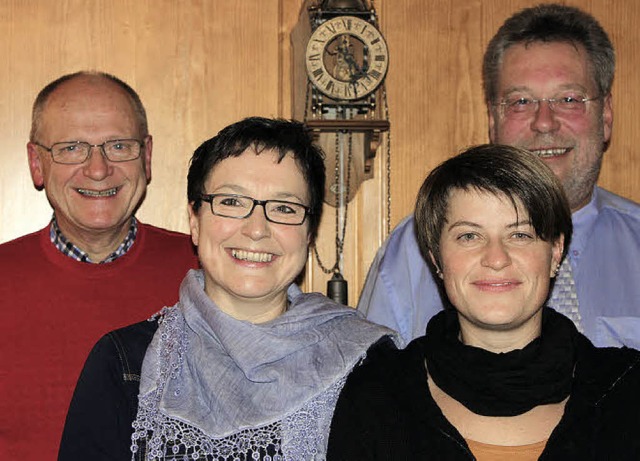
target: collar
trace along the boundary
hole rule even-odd
[[[288,289],[289,309],[274,320],[260,325],[238,320],[222,312],[204,291],[204,276],[202,270],[190,270],[180,287],[180,301],[175,307],[164,310],[160,326],[147,350],[143,363],[140,387],[140,408],[146,407],[145,419],[152,420],[157,413],[194,426],[210,437],[225,437],[244,429],[262,427],[284,419],[343,379],[364,356],[369,347],[384,336],[396,337],[391,330],[368,322],[354,309],[337,304],[319,293],[302,293],[294,283]]]
[[[59,251],[65,255],[79,262],[94,263],[90,258],[89,255],[65,237],[58,225],[54,214],[51,222],[50,231],[50,240]],[[112,262],[127,253],[135,241],[137,234],[138,226],[136,217],[132,217],[128,233],[123,241],[116,250],[103,260],[99,262],[100,264]]]

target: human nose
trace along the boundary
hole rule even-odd
[[[508,251],[503,242],[499,241],[491,242],[486,246],[482,259],[482,264],[484,267],[488,267],[495,270],[500,270],[510,265],[511,263],[511,259]]]
[[[112,166],[108,160],[101,146],[90,146],[89,151],[88,158],[85,162],[84,167],[84,174],[94,180],[101,180],[108,176],[112,173]],[[94,155],[94,149],[98,149],[97,155]]]
[[[264,204],[260,204],[256,203],[250,215],[244,218],[243,228],[242,230],[243,234],[254,240],[259,240],[271,235],[271,228],[269,223],[266,218],[265,213]],[[258,207],[262,207],[262,210],[259,210]]]
[[[558,129],[560,125],[555,113],[552,107],[552,103],[547,99],[539,99],[535,107],[531,126],[532,130],[543,133],[552,132]]]

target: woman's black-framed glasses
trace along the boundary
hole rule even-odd
[[[257,205],[262,206],[266,220],[274,223],[288,225],[302,225],[307,217],[310,213],[310,208],[299,203],[280,200],[258,200],[247,196],[232,194],[206,194],[201,196],[202,200],[210,204],[211,211],[214,215],[224,217],[235,219],[243,219],[249,217],[253,212]]]

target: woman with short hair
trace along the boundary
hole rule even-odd
[[[231,125],[195,150],[188,173],[189,220],[193,242],[197,247],[202,270],[189,272],[182,283],[178,305],[164,309],[152,320],[109,333],[94,347],[80,378],[68,413],[59,460],[142,459],[295,461],[324,459],[330,423],[337,397],[349,372],[365,355],[371,345],[394,337],[392,331],[365,321],[353,309],[337,304],[319,293],[303,293],[294,282],[305,266],[309,248],[317,234],[323,202],[325,173],[322,154],[301,123],[252,117]]]
[[[637,460],[640,452],[640,352],[632,349],[597,349],[566,317],[545,306],[552,282],[569,246],[572,230],[571,213],[560,183],[550,169],[531,153],[514,147],[483,144],[446,161],[430,173],[419,191],[415,213],[417,238],[423,257],[430,263],[450,306],[432,318],[423,336],[401,351],[380,347],[370,353],[366,361],[349,376],[336,408],[329,443],[329,460],[563,460]]]

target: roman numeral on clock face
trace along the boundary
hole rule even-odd
[[[356,100],[364,98],[376,90],[383,83],[388,67],[388,50],[385,40],[375,25],[355,16],[338,16],[321,23],[313,32],[308,42],[305,56],[306,68],[310,83],[325,95],[337,100]]]

